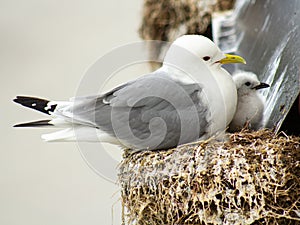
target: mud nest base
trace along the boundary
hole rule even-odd
[[[300,224],[300,137],[289,137],[283,134],[275,135],[268,129],[255,132],[243,131],[239,133],[232,134],[227,142],[207,141],[189,144],[177,148],[164,151],[145,151],[137,153],[132,153],[125,151],[123,160],[120,165],[119,178],[121,189],[122,202],[124,209],[124,224],[199,224],[203,225],[226,224]]]

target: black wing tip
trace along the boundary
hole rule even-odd
[[[26,99],[29,97],[25,96],[17,96],[12,100],[15,102],[21,104],[26,97]]]
[[[49,124],[49,122],[52,120],[38,120],[40,121],[27,122],[25,123],[15,124],[13,127],[17,128],[22,127],[38,127],[53,126],[53,124]]]
[[[36,97],[28,96],[16,96],[13,100],[14,102],[22,104],[23,103],[31,102],[34,101],[49,102],[49,100],[44,99]]]
[[[50,101],[45,99],[35,97],[23,96],[16,96],[16,98],[12,100],[14,101],[14,102],[22,105],[23,106],[39,111],[46,114],[49,114],[55,110],[56,106],[56,104],[51,105],[49,108],[47,106]]]
[[[18,101],[27,100],[36,99],[40,99],[38,97],[26,96],[16,96],[14,100],[13,98],[13,101]]]
[[[15,128],[22,127],[26,127],[23,123],[21,124],[16,124],[12,126]]]

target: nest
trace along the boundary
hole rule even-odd
[[[144,151],[136,153],[125,152],[120,166],[119,179],[121,186],[122,203],[124,208],[123,224],[199,224],[203,225],[226,224],[300,224],[300,137],[289,137],[283,134],[275,135],[270,130],[262,130],[254,132],[244,130],[239,133],[231,134],[227,142],[205,141],[194,143],[163,151]]]
[[[212,13],[232,9],[235,3],[235,0],[162,0],[144,0],[143,15],[143,19],[139,31],[141,38],[145,40],[156,40],[169,42],[173,42],[178,37],[185,34],[200,34],[212,38],[210,26],[211,22]],[[150,53],[152,58],[158,59],[160,55],[164,53],[166,47],[163,43],[159,46],[150,46]]]
[[[207,28],[211,21],[212,12],[228,10],[233,8],[235,0],[162,0],[145,0],[144,3],[142,24],[139,30],[141,37],[146,40],[151,40],[172,41],[178,37],[178,35],[187,34],[203,34],[206,32]]]

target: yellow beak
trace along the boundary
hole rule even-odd
[[[226,57],[225,58],[220,60],[219,62],[222,64],[240,63],[246,64],[246,63],[245,59],[240,56],[235,55],[225,54]]]

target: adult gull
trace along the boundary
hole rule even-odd
[[[17,96],[14,101],[24,106],[50,115],[50,119],[14,125],[18,127],[41,127],[45,126],[60,127],[64,129],[48,134],[41,135],[45,141],[69,141],[106,142],[119,145],[125,148],[140,150],[146,149],[151,150],[165,149],[175,147],[179,145],[200,139],[205,139],[226,129],[235,114],[237,102],[237,92],[231,76],[221,65],[231,63],[245,63],[244,59],[240,56],[225,54],[208,38],[198,35],[184,35],[173,42],[165,56],[162,67],[151,73],[121,85],[103,94],[91,96],[73,98],[68,101],[50,101],[39,98],[23,96]]]

